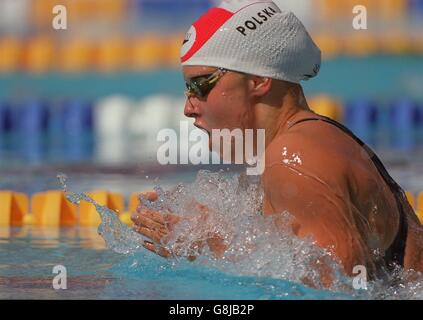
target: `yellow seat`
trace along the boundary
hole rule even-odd
[[[396,22],[400,22],[404,18],[405,18],[407,14],[408,6],[407,0],[373,0],[376,4],[377,8],[376,12],[378,17],[379,18],[387,23],[391,24]]]
[[[321,33],[319,34],[313,35],[313,39],[318,47],[321,49],[322,53],[322,58],[324,59],[328,59],[333,58],[341,54],[342,54],[343,47],[342,49],[342,43],[339,37],[338,38],[335,34],[325,33],[326,34]]]
[[[365,56],[374,54],[380,51],[380,43],[379,39],[366,31],[356,31],[358,32],[353,32],[345,39],[344,46],[344,53],[354,56]]]
[[[130,214],[135,213],[139,203],[139,197],[141,193],[141,192],[137,193],[132,193],[129,198],[128,211]]]
[[[421,210],[417,210],[416,213],[417,217],[418,217],[421,224],[423,225],[423,211]]]
[[[95,15],[95,10],[94,6],[95,4],[93,0],[88,1],[84,0],[60,0],[60,4],[66,6],[67,10],[68,25],[77,25],[92,21],[97,21]],[[56,0],[57,5],[58,4]]]
[[[92,19],[96,19],[95,5],[97,4],[97,1],[92,0],[88,1],[84,0],[66,0],[64,5],[68,8],[68,12],[73,13],[68,15],[71,23],[83,23],[91,18]]]
[[[410,51],[416,54],[423,55],[423,37],[419,34],[417,33],[413,35],[410,35]]]
[[[345,26],[345,21],[351,21],[354,16],[353,12],[353,8],[357,5],[364,5],[367,9],[367,13],[373,12],[374,4],[375,0],[363,0],[359,1],[353,0],[313,0],[313,11],[317,13],[315,15],[319,20],[319,22],[331,28],[338,25]]]
[[[413,51],[413,38],[409,35],[405,33],[395,32],[391,32],[382,36],[380,41],[381,43],[381,49],[384,53],[393,54],[405,54],[409,53]]]
[[[24,215],[23,222],[24,225],[33,225],[35,220],[34,217],[35,216],[31,213],[26,213],[28,214]]]
[[[18,71],[21,67],[22,61],[23,46],[20,40],[15,38],[7,37],[0,39],[0,73],[9,73]]]
[[[47,28],[51,28],[53,15],[52,12],[54,6],[60,4],[65,5],[69,12],[68,4],[61,1],[59,2],[55,0],[36,0],[34,1],[30,1],[31,8],[30,10],[31,14],[29,15],[36,30],[46,30]],[[67,16],[72,16],[71,14]]]
[[[405,194],[407,198],[407,199],[411,206],[415,209],[416,207],[416,203],[414,194],[412,192],[406,191]]]
[[[112,21],[116,22],[121,21],[126,17],[127,17],[127,13],[128,5],[127,0],[96,0],[96,9],[98,13],[99,11],[107,20],[108,21]],[[99,10],[100,7],[100,11]]]
[[[134,214],[139,204],[139,197],[142,193],[146,193],[151,192],[153,191],[148,191],[144,192],[136,192],[131,194],[129,198],[128,209],[129,210],[120,216],[121,221],[129,225],[132,225],[133,223],[131,219],[132,214]]]
[[[56,5],[62,5],[66,7],[68,14],[68,23],[72,24],[84,22],[88,23],[93,22],[95,23],[102,19],[109,23],[115,21],[122,21],[127,15],[127,8],[128,0],[59,0],[35,0],[30,2],[32,3],[32,14],[36,27],[45,29],[51,27],[52,15],[52,8]]]
[[[363,0],[359,1],[353,0],[344,0],[344,5],[349,17],[353,16],[353,8],[358,5],[364,6],[367,10],[368,18],[367,20],[374,18],[374,13],[378,10],[379,6],[378,1],[381,1],[379,0]]]
[[[417,216],[418,216],[421,223],[423,224],[423,192],[420,192],[417,199],[417,212],[416,210]]]
[[[132,225],[133,223],[131,219],[132,214],[135,212],[138,205],[138,198],[140,194],[141,193],[132,193],[129,198],[128,209],[128,211],[121,215],[120,216],[120,220],[124,223],[128,225]]]
[[[31,203],[33,218],[33,224],[39,226],[52,226],[56,227],[63,226],[74,226],[77,222],[77,206],[67,200],[63,191],[50,190],[50,191],[37,193],[32,196],[32,203]]]
[[[131,218],[131,214],[129,212],[125,212],[120,215],[119,216],[120,221],[128,225],[132,225],[133,224]]]
[[[93,64],[93,59],[94,49],[91,43],[87,41],[74,39],[70,41],[63,44],[60,51],[60,61],[59,66],[61,71],[68,72],[78,72],[85,71],[91,68]]]
[[[5,190],[7,191],[0,191],[0,226],[23,226],[23,221],[24,215],[29,212],[29,201],[27,195],[24,194]]]
[[[127,67],[128,54],[128,50],[127,43],[123,39],[113,38],[115,39],[105,40],[101,41],[98,46],[96,58],[98,70],[102,72],[112,72],[121,70]]]
[[[149,70],[157,68],[166,62],[166,55],[168,51],[166,47],[166,41],[164,41],[160,35],[153,35],[151,34],[134,40],[131,50],[131,68],[134,70]]]
[[[326,21],[331,20],[332,22],[337,19],[341,20],[345,14],[345,6],[344,1],[334,0],[319,0],[315,2],[315,8],[317,12],[319,12],[318,16],[321,17],[322,21]]]
[[[405,195],[407,198],[409,204],[415,209],[416,207],[416,198],[415,198],[413,193],[409,191],[407,191],[406,190]]]
[[[105,191],[93,191],[93,192],[85,193],[91,198],[98,204],[106,207],[114,211],[119,215],[124,211],[124,199],[123,195],[116,193],[112,193]],[[101,222],[101,218],[94,205],[90,203],[85,201],[81,201],[80,206],[80,226],[98,226]]]
[[[28,41],[26,51],[25,59],[25,63],[27,71],[37,73],[41,73],[49,71],[54,68],[55,54],[55,46],[52,40],[45,36],[39,36]]]
[[[320,95],[318,96],[312,97],[309,101],[310,108],[316,113],[330,118],[337,121],[342,121],[343,115],[343,111],[338,101],[337,100],[325,95]]]
[[[127,17],[128,3],[129,0],[50,0],[34,0],[29,2],[31,3],[31,16],[36,29],[45,31],[51,28],[52,18],[53,17],[52,10],[55,5],[62,5],[66,7],[67,11],[67,16],[69,25],[74,25],[80,23],[95,23],[102,20],[108,23],[109,27],[111,22],[121,22]]]

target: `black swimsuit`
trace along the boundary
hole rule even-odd
[[[341,124],[329,118],[320,115],[321,118],[310,118],[302,119],[290,125],[289,128],[297,124],[307,121],[311,121],[318,120],[326,122],[337,127],[347,134],[363,147],[369,156],[382,177],[389,187],[395,197],[400,215],[399,228],[396,237],[390,247],[385,251],[384,260],[389,270],[395,267],[395,265],[404,266],[405,249],[407,237],[408,229],[407,217],[403,205],[407,200],[404,192],[402,189],[389,174],[379,158],[377,156],[368,146],[357,137],[347,128]]]

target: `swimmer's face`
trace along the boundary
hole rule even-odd
[[[205,130],[211,138],[211,133],[213,129],[227,129],[231,130],[239,128],[243,131],[254,128],[254,122],[253,111],[251,107],[251,99],[249,79],[248,75],[230,71],[221,75],[212,90],[205,97],[199,97],[195,95],[188,97],[185,105],[184,114],[195,119],[194,125]],[[219,69],[214,67],[190,66],[183,66],[183,74],[186,81],[201,76],[209,76]]]

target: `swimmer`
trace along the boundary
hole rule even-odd
[[[423,272],[423,228],[399,185],[392,179],[377,156],[362,142],[344,126],[328,118],[315,114],[308,105],[300,81],[312,79],[320,72],[321,53],[302,24],[293,13],[282,10],[271,1],[233,1],[223,1],[221,5],[208,11],[188,31],[181,50],[182,67],[187,89],[187,99],[184,111],[186,116],[195,119],[195,125],[210,134],[212,129],[265,129],[265,170],[261,177],[264,192],[263,213],[268,216],[288,211],[293,217],[292,230],[299,238],[311,236],[318,246],[332,251],[340,263],[346,275],[353,275],[354,266],[364,265],[370,277],[375,277],[383,270],[390,270],[397,266]],[[173,256],[165,247],[160,246],[182,217],[169,213],[153,212],[140,205],[133,219],[136,230],[151,240],[144,243],[145,248],[165,257]],[[218,257],[223,255],[226,249],[222,239],[212,234],[209,239],[197,246],[208,246]],[[207,221],[208,209],[198,203],[200,215]],[[151,193],[146,196],[155,201],[158,195]],[[330,275],[326,274],[326,282],[330,284]]]

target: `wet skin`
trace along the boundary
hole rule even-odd
[[[355,265],[365,265],[371,275],[379,267],[372,252],[378,248],[382,253],[391,245],[397,234],[399,226],[399,215],[394,196],[363,149],[350,137],[336,127],[321,121],[306,122],[290,127],[295,122],[301,119],[319,117],[309,109],[300,85],[232,72],[227,72],[205,98],[189,97],[184,108],[185,116],[195,118],[195,125],[210,133],[212,129],[265,129],[266,134],[265,169],[262,179],[265,195],[263,209],[265,215],[276,215],[286,210],[293,216],[292,227],[295,234],[300,237],[312,236],[318,245],[331,251],[340,262],[346,274],[350,276]],[[166,239],[181,217],[168,213],[149,212],[141,204],[133,218],[138,231],[153,241],[143,243],[146,248],[168,258],[172,253],[157,243],[165,245]],[[423,229],[413,211],[409,210],[407,214],[409,228],[404,267],[423,272]],[[215,72],[215,67],[183,67],[185,79]],[[208,245],[217,256],[223,255],[225,248],[222,241],[212,235],[209,241],[198,246]],[[200,211],[207,221],[207,209],[203,206]],[[326,275],[326,282],[330,284],[330,275]]]

